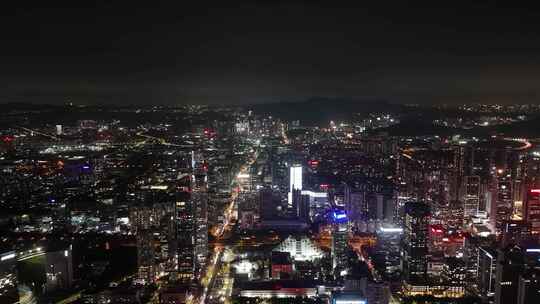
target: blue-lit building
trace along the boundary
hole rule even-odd
[[[348,246],[348,236],[349,232],[348,225],[348,218],[346,212],[343,210],[334,210],[332,213],[333,229],[332,252],[333,270],[336,277],[340,277],[344,275],[347,269],[347,259],[346,255]]]
[[[368,304],[368,302],[365,296],[360,292],[351,292],[344,291],[340,292],[336,292],[332,294],[331,301],[332,304]]]

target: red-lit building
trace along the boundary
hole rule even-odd
[[[271,265],[271,277],[274,279],[280,279],[284,277],[290,276],[294,271],[292,260],[289,253],[283,252],[272,252]]]
[[[540,189],[531,189],[527,192],[524,216],[525,220],[530,226],[532,234],[540,234]]]

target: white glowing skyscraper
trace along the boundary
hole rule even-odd
[[[292,192],[292,190],[302,190],[302,166],[297,165],[295,166],[290,167],[290,192]]]
[[[290,167],[290,189],[288,195],[288,203],[291,204],[292,202],[292,194],[293,190],[302,190],[302,166],[298,165],[294,165]]]

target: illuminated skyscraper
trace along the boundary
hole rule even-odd
[[[290,167],[290,173],[289,177],[290,187],[288,195],[288,203],[292,205],[292,194],[293,190],[302,190],[303,184],[302,175],[303,173],[302,166],[295,165]]]
[[[531,227],[530,223],[522,220],[516,221],[512,220],[504,223],[502,231],[502,238],[500,244],[503,248],[510,245],[518,245],[531,240]]]
[[[333,233],[332,246],[331,250],[333,265],[334,274],[337,276],[341,276],[345,274],[344,272],[347,268],[347,259],[346,255],[348,246],[348,218],[346,213],[342,210],[336,210],[332,213],[333,227]]]
[[[300,166],[293,166],[291,167],[290,168],[290,191],[292,192],[293,188],[294,189],[302,190],[302,167]]]
[[[177,279],[181,282],[188,283],[195,279],[204,265],[206,261],[208,241],[207,210],[207,202],[208,198],[206,188],[206,183],[205,164],[200,153],[192,152],[192,167],[193,173],[191,176],[191,196],[176,202],[176,218],[177,260]]]
[[[540,234],[540,189],[531,189],[527,191],[526,198],[525,210],[524,215],[525,221],[529,224],[531,228],[531,232],[534,234]]]
[[[303,195],[301,190],[297,190],[295,188],[292,192],[292,206],[295,213],[295,215],[298,219],[302,221],[309,222],[309,213],[310,209],[309,202],[309,195],[304,194]]]
[[[192,205],[194,218],[194,245],[195,267],[197,276],[206,264],[208,253],[208,186],[207,173],[208,167],[201,154],[193,152],[193,173],[191,183],[191,189],[192,191],[190,200]]]
[[[364,217],[365,211],[367,208],[365,201],[365,192],[359,190],[344,182],[344,197],[345,209],[349,218],[350,218],[352,229],[358,228],[360,222]]]
[[[188,283],[195,278],[195,240],[194,209],[191,201],[180,201],[176,203],[176,209],[177,245],[178,249],[177,254],[177,277],[179,281]]]
[[[462,186],[464,177],[471,173],[472,164],[474,160],[474,150],[469,147],[461,144],[453,146],[453,167],[451,181],[450,186],[450,200],[459,200],[463,195],[464,190]]]
[[[496,191],[497,195],[496,198],[495,221],[496,230],[499,234],[502,230],[504,222],[510,220],[512,214],[513,208],[512,181],[510,173],[502,169],[497,169]]]
[[[480,197],[480,176],[465,176],[464,186],[465,188],[463,201],[464,205],[464,218],[466,219],[470,217],[476,215],[479,207]]]
[[[495,291],[496,265],[497,259],[497,252],[488,247],[480,247],[478,250],[477,280],[476,283],[478,287],[479,295],[486,302],[494,297]]]
[[[402,251],[402,261],[404,277],[407,284],[412,285],[418,285],[425,284],[427,276],[428,248],[428,230],[430,214],[430,209],[428,205],[420,202],[407,202],[404,207],[405,216],[404,221],[404,235]]]
[[[196,268],[198,273],[206,264],[208,253],[208,221],[207,214],[208,200],[208,196],[207,192],[203,191],[199,192],[194,191],[192,194],[192,199],[191,199],[195,209],[194,211],[195,221],[195,246]]]

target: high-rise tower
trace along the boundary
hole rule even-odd
[[[404,219],[404,235],[402,251],[402,259],[404,278],[407,284],[412,285],[421,285],[426,283],[428,258],[428,229],[430,214],[430,210],[429,206],[421,202],[407,202],[404,207],[405,218]]]
[[[296,165],[290,167],[290,171],[289,178],[290,187],[288,195],[288,202],[290,206],[292,203],[292,196],[293,190],[302,190],[303,188],[303,179],[302,175],[303,173],[302,166]]]
[[[529,224],[531,228],[531,232],[534,234],[540,234],[540,189],[528,189],[526,196],[526,201],[524,213],[525,221]]]
[[[332,214],[333,227],[332,236],[332,246],[331,250],[333,265],[334,274],[337,276],[342,276],[347,268],[347,259],[346,255],[348,246],[348,218],[346,213],[342,210],[335,210]]]

